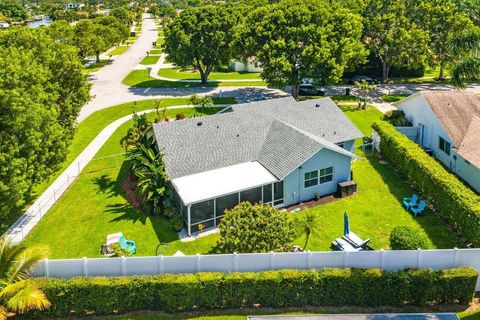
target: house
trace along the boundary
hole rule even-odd
[[[453,172],[473,187],[476,191],[480,193],[480,97],[466,92],[452,91],[423,91],[410,96],[396,104],[397,108],[403,112],[417,130],[415,141],[424,148],[429,149],[436,158]]]
[[[5,28],[9,28],[10,26],[10,24],[9,23],[4,21],[0,21],[0,29]]]
[[[74,3],[70,2],[72,3],[67,3],[65,7],[65,10],[78,9],[80,9],[84,7],[86,5],[82,3]]]
[[[256,57],[249,57],[244,61],[234,60],[231,62],[229,67],[232,71],[239,72],[259,73],[263,71],[262,70],[261,66]]]
[[[189,234],[199,230],[199,223],[207,229],[217,226],[226,209],[230,209],[243,201],[268,203],[276,207],[287,206],[337,192],[337,183],[351,180],[351,161],[356,158],[354,151],[354,140],[363,136],[359,131],[330,98],[298,102],[292,96],[246,104],[234,105],[215,115],[153,124],[154,134],[158,148],[164,152],[165,167],[174,191],[175,201],[186,222]]]

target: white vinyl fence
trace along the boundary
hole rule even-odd
[[[480,271],[480,249],[443,249],[441,250],[415,250],[343,252],[314,252],[292,253],[235,254],[179,256],[162,256],[107,258],[89,258],[77,259],[43,260],[36,268],[33,275],[35,277],[69,278],[81,276],[117,276],[154,275],[166,273],[178,274],[183,273],[212,272],[252,272],[283,269],[316,269],[329,267],[378,268],[388,270],[397,270],[407,268],[430,268],[438,270],[462,266],[470,266]],[[477,280],[476,290],[480,292],[480,281]]]

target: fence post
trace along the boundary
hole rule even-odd
[[[275,266],[275,252],[270,252],[270,270],[274,270]]]
[[[54,187],[53,192],[53,201],[55,204],[56,200],[56,190]]]
[[[238,271],[238,257],[237,252],[234,252],[233,255],[233,271],[236,272]]]
[[[380,251],[380,269],[384,269],[385,252],[385,250],[383,248]]]
[[[343,253],[343,268],[345,268],[347,266],[348,262],[348,253],[350,252],[346,251],[342,251]]]
[[[125,276],[126,276],[126,260],[125,256],[122,256],[121,259],[121,263],[122,275]]]
[[[77,176],[80,175],[80,161],[77,161],[77,172],[78,170]]]
[[[311,259],[312,253],[309,249],[307,252],[307,269],[311,269]]]
[[[49,262],[47,257],[45,260],[44,258],[44,265],[45,273],[45,277],[48,278],[49,276]]]
[[[86,257],[83,257],[82,266],[83,276],[87,277],[88,275],[88,267],[87,265],[88,261]]]
[[[196,256],[196,272],[200,272],[200,258],[201,258],[200,254],[197,253]]]
[[[158,258],[157,262],[158,262],[157,266],[157,270],[158,274],[163,274],[163,268],[164,270],[163,263],[163,254],[159,255]]]
[[[457,247],[454,247],[454,263],[453,267],[458,267],[458,257],[459,251]]]
[[[421,249],[417,249],[417,268],[420,268],[421,264],[421,254],[422,250]]]

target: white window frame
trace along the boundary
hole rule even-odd
[[[305,172],[304,175],[304,189],[306,189],[317,186],[319,183],[319,172],[318,170],[314,170],[314,171]],[[307,174],[313,174],[311,173],[316,173],[316,177],[307,179]],[[316,183],[308,186],[306,185],[308,181],[309,182],[311,181],[316,181]]]
[[[329,167],[323,168],[319,170],[318,179],[319,184],[325,184],[330,183],[334,181],[334,172],[335,174],[334,166]],[[326,170],[331,168],[332,170],[332,172],[327,174],[322,175],[321,172],[322,170]],[[328,177],[326,176],[331,176],[331,180],[327,181],[321,182],[321,178],[324,177]]]

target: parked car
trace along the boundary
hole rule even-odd
[[[318,88],[311,84],[301,84],[299,88],[299,95],[306,96],[324,96],[325,94],[325,92],[320,88]]]
[[[373,78],[369,76],[363,75],[357,75],[348,81],[350,82],[348,83],[353,84],[356,82],[360,82],[365,81],[370,84],[376,84],[379,82]]]

